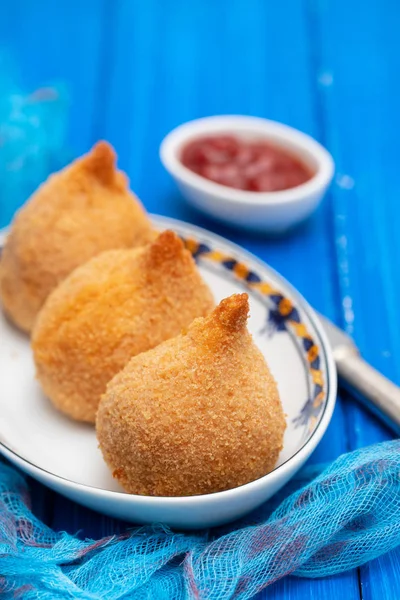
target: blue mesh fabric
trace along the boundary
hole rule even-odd
[[[306,469],[277,496],[241,522],[212,531],[195,533],[175,533],[162,527],[133,529],[122,535],[97,540],[81,540],[64,532],[56,533],[35,518],[29,508],[29,493],[23,475],[5,464],[0,463],[0,597],[5,598],[44,599],[69,598],[100,599],[197,599],[218,600],[248,598],[288,573],[305,577],[319,577],[337,573],[357,566],[393,548],[400,543],[400,441],[396,440],[372,446],[342,456],[324,470],[313,467]]]

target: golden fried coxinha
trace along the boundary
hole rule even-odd
[[[27,332],[31,331],[37,314],[49,294],[74,268],[103,251],[115,248],[125,248],[141,246],[154,238],[150,223],[141,204],[128,188],[128,179],[115,166],[116,156],[111,146],[105,142],[98,142],[88,154],[78,159],[61,171],[50,176],[39,188],[15,217],[3,253],[0,265],[0,294],[5,312],[16,325]]]
[[[254,343],[246,325],[249,307],[247,294],[238,294],[223,300],[208,317],[195,320],[185,333],[131,359],[124,369],[111,380],[101,401],[97,415],[97,435],[103,455],[114,476],[129,493],[159,496],[184,496],[216,492],[236,487],[261,477],[273,469],[283,445],[283,437],[286,424],[276,384],[260,351]]]
[[[44,391],[58,409],[77,420],[94,422],[99,400],[109,380],[124,367],[130,358],[178,334],[197,317],[208,314],[214,306],[211,292],[201,278],[191,254],[185,249],[181,240],[172,231],[165,231],[152,243],[140,249],[108,251],[92,259],[77,269],[50,295],[37,319],[32,336],[32,343],[38,378]]]

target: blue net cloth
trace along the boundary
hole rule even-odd
[[[318,577],[334,574],[355,567],[392,549],[400,543],[400,441],[396,440],[368,447],[342,456],[322,471],[315,467],[306,469],[277,496],[243,521],[217,530],[197,533],[174,533],[162,527],[133,529],[122,535],[97,540],[81,540],[64,532],[56,533],[35,518],[29,508],[29,494],[25,480],[18,472],[0,461],[0,598],[48,599],[67,598],[102,599],[197,599],[217,600],[249,598],[265,587],[288,574],[305,577]]]

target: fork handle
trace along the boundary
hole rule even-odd
[[[346,351],[342,352],[335,352],[335,360],[339,377],[343,386],[354,395],[372,412],[382,419],[391,429],[395,431],[396,435],[400,437],[400,388],[376,370],[362,358],[355,349],[350,352]]]

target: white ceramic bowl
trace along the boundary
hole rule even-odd
[[[322,199],[331,181],[334,171],[334,164],[331,155],[319,143],[309,136],[289,126],[273,121],[257,117],[224,115],[204,118],[188,122],[176,128],[165,137],[160,148],[160,155],[163,165],[174,178],[184,197],[197,208],[222,222],[252,230],[264,231],[270,233],[282,233],[307,218],[315,209]],[[274,192],[252,192],[227,187],[211,181],[193,172],[181,163],[180,154],[183,147],[190,141],[205,135],[227,133],[245,139],[266,139],[283,148],[288,149],[312,169],[315,174],[308,182],[290,189]]]

